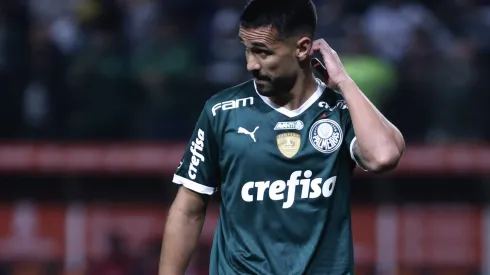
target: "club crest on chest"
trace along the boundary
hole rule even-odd
[[[339,124],[335,121],[331,119],[320,119],[313,124],[310,129],[309,134],[309,140],[313,147],[317,150],[323,153],[328,154],[335,152],[341,145],[343,138],[343,133],[341,128]]]

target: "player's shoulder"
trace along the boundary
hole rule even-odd
[[[340,124],[345,125],[350,121],[350,113],[346,101],[341,93],[337,91],[325,86],[324,91],[318,101],[318,107],[325,108],[331,117],[336,119]]]
[[[256,95],[255,88],[253,80],[249,80],[239,84],[225,89],[218,92],[214,95],[209,98],[206,102],[205,107],[211,116],[216,116],[219,111],[233,109],[242,106],[252,105],[254,103],[254,99]]]
[[[324,91],[319,100],[321,107],[326,107],[324,108],[331,110],[329,111],[348,112],[348,108],[345,100],[342,94],[339,92],[328,87],[325,87]]]
[[[255,88],[253,80],[249,80],[239,84],[222,90],[218,92],[212,96],[206,102],[211,105],[225,101],[239,99],[245,97],[249,97],[255,95]]]

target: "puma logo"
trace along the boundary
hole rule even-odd
[[[257,128],[256,126],[253,132],[250,132],[246,129],[241,127],[238,128],[238,133],[240,134],[244,134],[248,135],[252,138],[254,142],[256,142],[255,133],[259,127],[258,125]]]

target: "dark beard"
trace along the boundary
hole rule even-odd
[[[272,82],[267,82],[263,85],[256,83],[258,93],[263,96],[269,97],[273,97],[276,104],[283,105],[291,100],[291,94],[289,93],[294,86],[295,82],[295,78],[278,78],[271,81]]]

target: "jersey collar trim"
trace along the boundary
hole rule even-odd
[[[300,107],[294,110],[290,110],[284,107],[277,105],[271,101],[268,97],[260,95],[257,90],[257,86],[254,80],[254,87],[256,92],[261,99],[268,105],[276,111],[290,118],[295,117],[301,114],[305,111],[319,99],[323,93],[327,85],[320,80],[321,79],[316,78],[317,86],[316,90],[309,99],[304,102]]]

